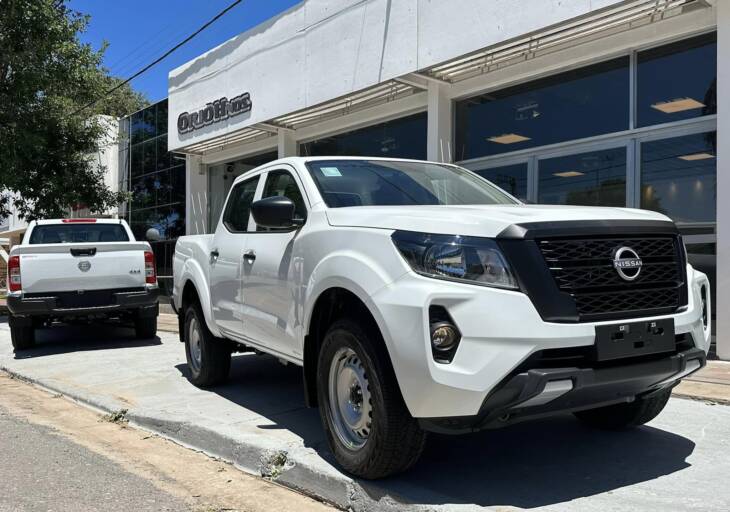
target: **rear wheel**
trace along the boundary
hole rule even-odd
[[[188,306],[185,312],[184,335],[187,362],[190,373],[190,380],[195,386],[204,387],[217,385],[225,383],[229,376],[231,360],[231,350],[225,340],[216,339],[208,328],[199,305],[195,303]]]
[[[32,348],[35,344],[35,329],[32,321],[22,321],[11,315],[9,319],[9,324],[11,332],[11,339],[13,347],[15,351],[26,350]]]
[[[413,465],[419,457],[425,444],[426,434],[407,410],[386,353],[379,349],[373,334],[368,333],[358,324],[349,320],[342,320],[334,323],[325,336],[319,356],[317,385],[320,413],[329,444],[337,460],[345,470],[359,477],[371,479],[381,478],[404,471]]]
[[[157,317],[151,316],[153,317],[147,317],[139,318],[135,319],[135,332],[136,338],[141,339],[150,339],[156,337],[157,327]]]
[[[640,426],[654,419],[665,407],[671,395],[671,389],[666,389],[648,397],[638,398],[633,402],[575,412],[575,416],[584,423],[592,427],[607,430],[618,430]]]

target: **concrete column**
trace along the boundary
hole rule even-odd
[[[293,130],[279,129],[277,134],[278,140],[278,158],[282,158],[294,156],[298,156],[298,145],[295,137],[295,133]]]
[[[195,234],[204,234],[208,232],[208,191],[207,174],[199,156],[191,155],[186,155],[186,234],[190,235]]]
[[[431,161],[451,163],[453,160],[452,121],[453,114],[452,109],[452,102],[447,93],[449,85],[435,82],[428,82],[427,114],[428,118],[427,127],[427,159]]]
[[[716,3],[718,36],[717,72],[717,146],[718,150],[717,163],[717,286],[716,292],[717,332],[716,340],[718,356],[722,359],[730,360],[730,171],[730,110],[730,1],[724,0]]]

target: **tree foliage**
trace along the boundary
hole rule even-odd
[[[105,125],[99,114],[121,116],[143,107],[147,100],[126,85],[90,108],[82,108],[100,97],[118,82],[102,65],[104,47],[98,51],[79,41],[78,35],[86,29],[90,18],[68,8],[64,0],[0,0],[0,217],[6,217],[14,204],[20,216],[29,219],[64,215],[72,205],[83,204],[93,212],[101,212],[118,204],[123,197],[112,192],[104,183],[104,170],[93,157],[104,143]]]

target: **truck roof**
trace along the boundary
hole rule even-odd
[[[70,218],[68,219],[47,219],[37,220],[36,223],[38,225],[50,225],[54,224],[75,223],[86,223],[109,224],[121,224],[123,219],[103,218]]]

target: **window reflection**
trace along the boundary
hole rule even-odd
[[[622,147],[548,159],[539,160],[539,203],[555,204],[626,207],[626,149]]]
[[[716,132],[709,132],[646,142],[641,145],[641,207],[666,214],[679,223],[708,223],[715,222],[717,185],[716,176]]]
[[[716,114],[716,64],[717,60],[716,33],[706,35],[638,53],[637,84],[637,108],[638,126],[645,126]]]
[[[527,163],[522,163],[497,167],[473,171],[482,176],[512,195],[522,200],[526,200],[527,196],[527,176],[528,168]]]
[[[300,144],[300,154],[304,156],[359,156],[426,159],[427,121],[426,112],[371,126],[350,132],[319,139],[314,141]]]
[[[208,199],[209,203],[208,220],[209,232],[214,231],[220,217],[224,203],[235,178],[246,172],[278,158],[278,151],[271,151],[264,153],[251,156],[235,161],[222,164],[214,165],[208,167]]]
[[[609,61],[460,101],[456,106],[456,161],[507,152],[629,129],[629,57]]]

